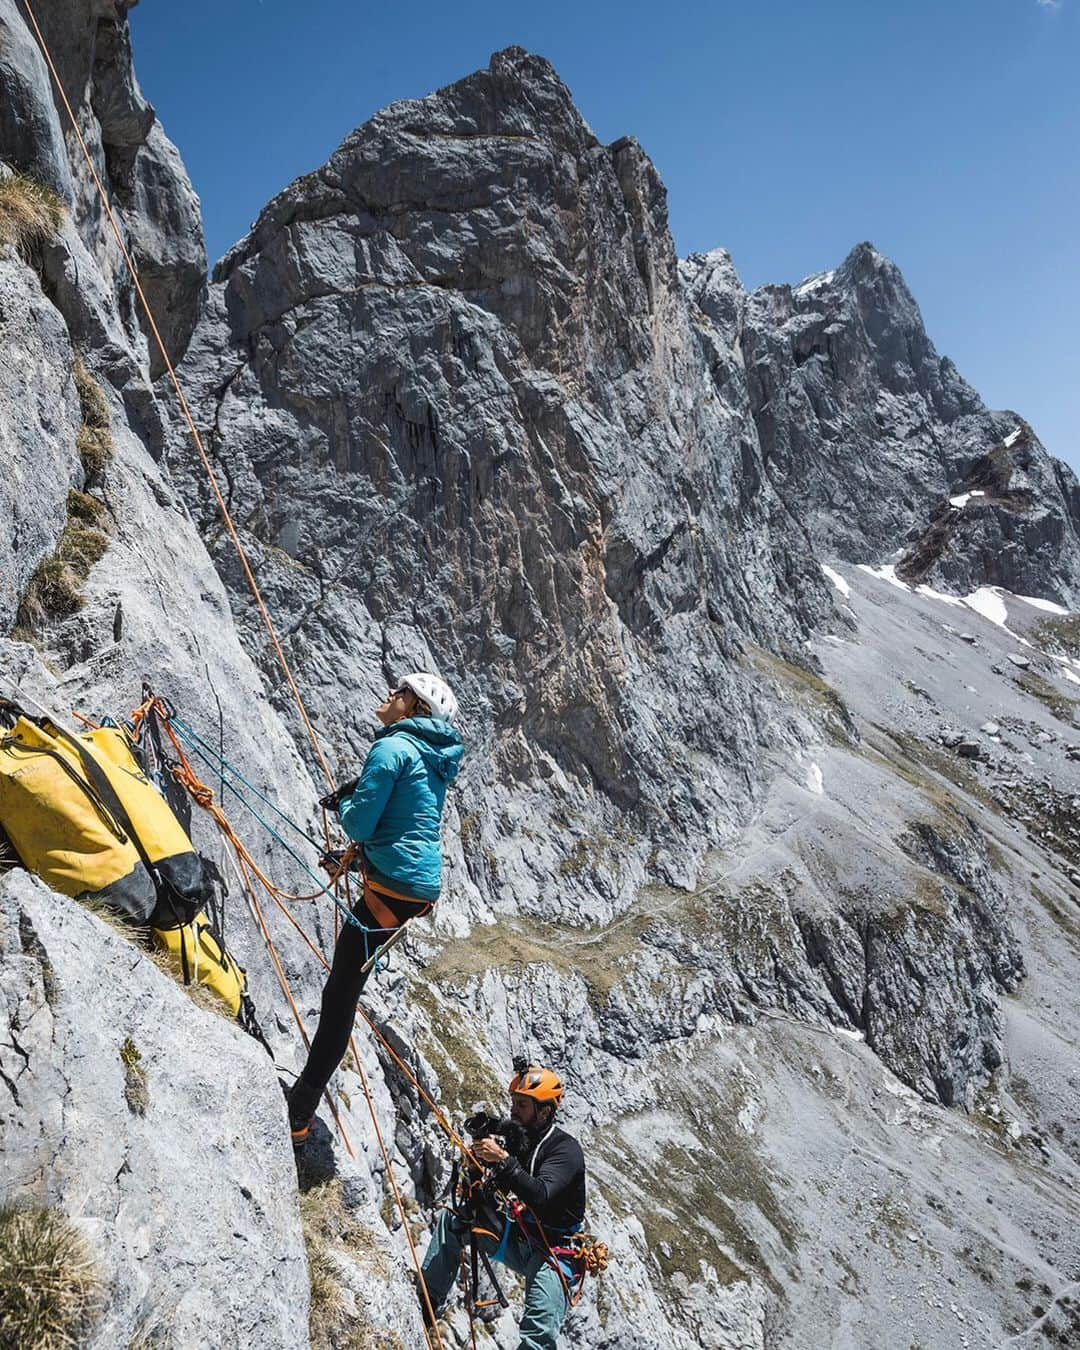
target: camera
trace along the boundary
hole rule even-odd
[[[524,1129],[511,1119],[492,1115],[482,1109],[465,1119],[465,1128],[474,1140],[495,1136],[501,1139],[505,1148],[509,1153],[517,1155],[526,1143]]]

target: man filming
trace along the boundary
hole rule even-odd
[[[516,1074],[510,1082],[511,1118],[507,1123],[476,1116],[468,1124],[476,1135],[471,1152],[486,1169],[495,1190],[516,1197],[502,1235],[485,1232],[476,1237],[481,1252],[525,1277],[525,1307],[519,1326],[519,1350],[554,1350],[569,1305],[568,1290],[575,1270],[558,1248],[571,1235],[582,1231],[586,1197],[584,1156],[579,1142],[556,1125],[555,1118],[565,1092],[561,1078],[550,1069],[515,1061]],[[423,1264],[423,1276],[433,1308],[437,1310],[447,1297],[457,1275],[463,1248],[479,1227],[468,1216],[445,1209],[440,1212]],[[502,1135],[507,1148],[499,1144],[496,1135]]]

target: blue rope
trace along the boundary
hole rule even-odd
[[[256,810],[233,783],[225,779],[224,785],[264,828],[289,854],[317,885],[321,894],[327,895],[338,908],[348,923],[357,927],[365,927],[325,884],[322,878],[312,870],[306,862]],[[210,758],[191,742],[188,748],[213,770],[215,767]]]
[[[219,752],[205,742],[185,720],[174,714],[169,720],[191,751],[213,770],[218,772],[222,783],[264,828],[286,851],[333,902],[342,914],[346,922],[364,931],[365,961],[373,960],[372,974],[380,974],[389,968],[389,955],[379,956],[384,943],[377,944],[373,957],[370,947],[370,937],[374,934],[393,934],[398,928],[379,928],[366,925],[344,905],[305,861],[255,809],[235,784],[225,778],[224,771],[232,775],[307,842],[322,852],[321,846],[268,797],[252,784]]]
[[[320,843],[305,831],[290,817],[279,808],[273,801],[254,785],[222,754],[209,745],[179,716],[173,715],[170,720],[182,738],[188,742],[190,748],[199,747],[203,753],[204,762],[211,763],[204,756],[209,755],[240,782],[283,821],[315,848],[323,851]]]

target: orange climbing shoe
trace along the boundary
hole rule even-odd
[[[293,1147],[299,1149],[307,1143],[314,1122],[315,1110],[320,1094],[318,1089],[312,1088],[301,1076],[296,1080],[287,1094],[289,1122]]]

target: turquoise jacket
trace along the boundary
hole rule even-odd
[[[406,718],[378,731],[354,790],[339,805],[340,822],[350,839],[362,845],[370,878],[406,895],[433,902],[440,896],[442,862],[440,820],[447,787],[458,774],[464,751],[463,742],[449,723],[430,717]]]

